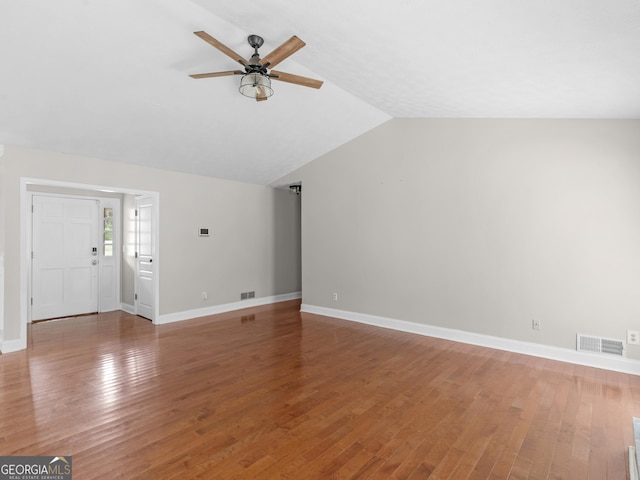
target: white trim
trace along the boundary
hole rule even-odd
[[[636,461],[637,455],[636,447],[632,446],[628,446],[629,469],[629,476],[630,480],[637,480],[640,478],[638,470],[638,465]]]
[[[640,475],[638,469],[640,465],[640,418],[636,417],[633,417],[632,420],[634,431],[634,450],[633,462],[635,467],[636,475],[637,479]]]
[[[464,331],[371,315],[306,304],[302,303],[300,311],[303,312],[332,317],[385,328],[464,343],[518,353],[560,361],[636,375],[640,375],[640,361],[611,356],[586,353],[563,348],[521,341]]]
[[[27,189],[28,180],[20,177],[20,256],[19,260],[20,264],[20,278],[19,276],[20,288],[19,298],[20,306],[20,322],[19,337],[16,341],[21,348],[19,349],[26,349],[27,343],[27,323],[30,322],[30,312],[29,299],[31,295],[31,260],[30,256],[31,246],[31,196]]]
[[[264,297],[249,299],[236,302],[218,305],[168,314],[158,315],[156,324],[164,324],[218,314],[258,306],[292,300],[301,298],[301,292],[295,292],[291,293]]]
[[[6,341],[3,341],[2,346],[2,354],[6,354],[26,349],[26,338],[22,339],[23,338],[19,339]]]
[[[135,315],[135,306],[123,303],[120,303],[120,310],[124,311],[127,313]]]
[[[30,184],[42,185],[83,190],[113,193],[124,193],[134,195],[155,195],[159,192],[136,189],[134,188],[109,186],[92,184],[87,184],[74,182],[60,181],[30,177],[20,177],[21,183]]]

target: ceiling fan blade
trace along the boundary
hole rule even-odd
[[[198,31],[193,33],[203,40],[219,50],[234,60],[240,63],[244,66],[248,66],[248,62],[241,56],[205,32],[203,31]]]
[[[236,71],[230,71],[216,72],[199,74],[195,74],[189,75],[190,77],[195,79],[208,78],[225,76],[236,75],[241,75],[245,74],[245,72],[238,70],[234,70]]]
[[[301,39],[294,35],[288,40],[278,47],[264,58],[261,61],[263,66],[268,66],[268,68],[272,68],[297,51],[306,45]]]
[[[323,85],[323,81],[318,80],[306,77],[293,74],[276,71],[272,70],[270,73],[272,79],[295,84],[308,87],[319,89]]]

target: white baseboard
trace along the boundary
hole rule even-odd
[[[301,292],[294,292],[286,294],[257,298],[249,299],[236,302],[173,313],[169,314],[159,315],[156,320],[156,324],[164,324],[218,314],[258,306],[292,300],[301,299]]]
[[[631,480],[640,480],[640,474],[639,470],[640,462],[640,418],[633,417],[634,441],[635,439],[634,445],[629,447],[629,451],[630,455],[629,459],[630,467],[630,475]]]
[[[377,316],[305,304],[301,304],[301,311],[395,330],[470,344],[571,363],[636,375],[640,375],[640,361],[604,355],[591,354],[562,348],[492,336],[435,326]]]
[[[18,339],[14,340],[3,340],[1,346],[0,351],[4,354],[10,353],[26,349],[26,339]]]
[[[206,316],[258,306],[282,302],[301,298],[301,291],[291,293],[251,299],[231,303],[169,314],[161,315],[156,324],[164,324]],[[26,340],[18,339],[19,340],[2,341],[2,337],[0,337],[0,353],[9,353],[26,349]],[[120,309],[128,313],[135,314],[135,307],[121,302]]]
[[[121,303],[120,306],[120,310],[124,311],[127,313],[136,315],[135,314],[135,307],[136,306],[123,303]]]
[[[638,465],[636,461],[637,456],[637,452],[635,446],[628,446],[629,470],[629,476],[630,480],[640,480],[640,474],[638,471]]]

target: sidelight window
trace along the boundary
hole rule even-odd
[[[113,256],[113,208],[103,208],[103,253],[105,257]]]

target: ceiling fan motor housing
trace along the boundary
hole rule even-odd
[[[247,39],[250,46],[256,50],[262,46],[264,42],[263,38],[257,35],[253,34],[252,34]]]

